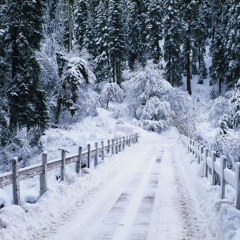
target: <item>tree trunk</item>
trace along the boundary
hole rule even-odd
[[[191,68],[190,53],[190,41],[188,38],[186,46],[186,66],[187,82],[187,90],[190,95],[192,94],[191,87]]]

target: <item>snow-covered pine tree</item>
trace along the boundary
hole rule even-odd
[[[157,64],[160,60],[162,54],[161,52],[160,41],[162,38],[162,32],[163,28],[162,17],[163,13],[162,4],[162,0],[152,0],[147,2],[147,15],[146,19],[147,33],[146,40],[148,44],[148,58],[153,59],[153,63]]]
[[[192,74],[191,67],[191,61],[192,43],[191,38],[192,18],[192,6],[191,4],[192,0],[187,0],[185,1],[181,0],[180,7],[181,5],[181,14],[182,24],[183,26],[181,36],[182,34],[183,40],[183,53],[184,71],[186,72],[187,90],[190,95],[192,94],[191,83]]]
[[[228,7],[230,7],[229,12],[229,16],[226,27],[226,45],[225,54],[228,64],[228,69],[226,73],[226,84],[227,82],[229,88],[234,86],[234,85],[238,80],[240,76],[240,17],[239,19],[240,13],[240,3],[234,2]]]
[[[120,85],[121,85],[122,80],[122,76],[123,64],[125,57],[125,32],[122,14],[123,16],[123,7],[122,0],[109,0],[109,12],[108,23],[109,31],[109,55],[110,65],[112,72],[112,82],[114,82]]]
[[[64,13],[65,11],[64,18],[64,45],[67,51],[69,52],[73,47],[73,6],[74,0],[65,0],[64,3]]]
[[[109,40],[108,25],[108,11],[107,4],[102,0],[101,0],[98,7],[97,6],[96,23],[96,27],[95,25],[96,33],[96,55],[97,55],[95,59],[96,65],[95,72],[97,80],[97,82],[106,81],[110,81],[110,74],[111,68],[110,70],[109,55],[109,48],[108,44]]]
[[[58,124],[60,120],[65,119],[66,121],[71,120],[75,121],[81,117],[89,115],[96,115],[96,108],[97,94],[92,90],[90,85],[95,82],[95,76],[88,67],[85,61],[78,57],[73,57],[69,59],[62,53],[57,53],[57,57],[59,69],[59,74],[60,78],[59,82],[56,87],[57,91],[56,100],[55,119],[55,123]]]
[[[5,13],[5,21],[7,34],[5,41],[8,51],[8,58],[11,69],[11,76],[9,80],[10,82],[7,94],[8,95],[9,115],[9,128],[12,134],[16,134],[17,130],[25,127],[29,130],[33,128],[38,132],[38,134],[43,132],[47,125],[48,114],[45,99],[45,93],[41,90],[41,86],[39,77],[40,73],[40,68],[35,56],[35,51],[40,49],[40,44],[42,37],[42,32],[43,14],[45,1],[41,0],[32,1],[21,0],[17,1],[9,1]]]
[[[180,86],[181,84],[182,78],[181,71],[182,73],[181,64],[181,49],[180,51],[181,41],[180,35],[181,23],[179,17],[179,13],[178,8],[174,0],[166,0],[164,4],[164,35],[165,39],[164,44],[164,59],[166,63],[164,77],[165,75],[166,80],[170,82],[172,86]]]
[[[147,62],[147,53],[148,47],[146,38],[147,36],[147,26],[146,21],[147,5],[145,1],[135,0],[129,0],[128,3],[129,10],[129,14],[128,27],[129,25],[128,34],[128,61],[129,67],[132,71],[139,63],[141,66],[145,66]]]
[[[87,0],[81,0],[73,2],[75,3],[74,7],[75,11],[74,12],[76,27],[75,25],[74,31],[77,45],[80,50],[83,48],[84,44],[84,40],[86,36],[86,29],[88,18],[87,19],[88,13],[87,6]]]
[[[229,20],[229,14],[228,16],[229,8],[229,4],[224,3],[217,1],[218,2],[214,2],[214,8],[216,11],[214,14],[213,32],[212,36],[213,35],[211,47],[212,60],[211,73],[210,71],[211,77],[211,84],[218,84],[218,93],[222,93],[222,84],[226,82],[226,70],[228,66],[227,59],[225,58],[226,44],[226,38],[225,40],[226,32],[226,27],[227,23]]]
[[[87,16],[86,29],[83,46],[85,47],[92,56],[94,59],[96,56],[96,33],[95,29],[96,23],[96,10],[98,1],[89,0],[91,1],[87,1]]]

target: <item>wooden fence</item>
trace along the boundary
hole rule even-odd
[[[240,162],[235,163],[235,172],[227,167],[227,158],[223,155],[219,158],[216,157],[216,152],[211,150],[195,141],[183,135],[181,136],[183,142],[187,148],[189,153],[193,156],[195,160],[199,164],[202,162],[204,166],[204,177],[210,179],[212,185],[217,185],[218,183],[221,187],[221,198],[224,199],[225,197],[225,187],[227,183],[234,188],[235,192],[235,202],[234,204],[236,208],[240,210]]]
[[[0,188],[12,184],[13,188],[13,203],[19,206],[20,202],[20,186],[19,182],[22,180],[28,179],[38,175],[40,176],[40,196],[47,191],[48,181],[47,182],[48,171],[60,168],[60,180],[63,181],[65,180],[65,170],[67,165],[75,163],[76,172],[80,175],[81,171],[82,163],[85,163],[87,168],[90,168],[92,158],[94,159],[93,164],[94,168],[98,165],[99,161],[99,156],[103,162],[104,160],[105,153],[115,155],[113,154],[117,154],[126,148],[126,146],[130,147],[134,143],[138,143],[139,134],[136,134],[114,139],[107,141],[107,145],[104,145],[104,141],[101,141],[100,147],[96,141],[94,148],[91,151],[91,146],[89,143],[87,146],[87,151],[82,153],[82,147],[79,147],[77,155],[67,157],[66,155],[67,151],[63,149],[61,152],[61,159],[57,160],[47,161],[47,154],[43,153],[42,156],[42,163],[34,165],[19,169],[18,164],[18,157],[12,159],[12,172],[0,174]]]

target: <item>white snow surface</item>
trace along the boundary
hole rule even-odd
[[[108,112],[99,109],[99,116],[83,123],[81,132],[78,124],[67,130],[52,129],[45,137],[45,149],[52,158],[60,152],[52,150],[64,146],[71,152],[78,147],[77,141],[89,141],[93,142],[115,136],[122,136],[136,132],[140,133],[139,143],[128,147],[117,155],[108,155],[102,163],[95,169],[91,169],[80,177],[70,168],[67,168],[66,182],[56,182],[53,178],[48,191],[33,204],[25,202],[22,196],[22,206],[8,205],[0,210],[0,240],[50,240],[105,239],[122,240],[126,239],[171,240],[217,240],[240,239],[240,212],[232,207],[231,190],[229,190],[227,196],[229,200],[220,200],[220,191],[219,186],[210,186],[210,182],[199,174],[202,170],[201,166],[192,161],[181,142],[180,134],[173,128],[161,134],[145,131],[133,125],[111,119]],[[37,194],[36,181],[31,180],[21,189],[21,194],[30,198]],[[6,196],[9,191],[2,190]],[[31,189],[27,190],[26,185]]]

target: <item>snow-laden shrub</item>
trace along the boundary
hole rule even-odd
[[[109,103],[110,102],[120,103],[122,102],[124,97],[124,93],[123,91],[117,83],[106,83],[101,92],[99,98],[100,103],[103,108],[108,109]]]
[[[240,161],[240,136],[239,132],[240,122],[240,82],[239,80],[234,89],[226,93],[226,95],[215,100],[215,103],[213,107],[210,112],[210,116],[214,116],[214,113],[217,113],[215,117],[218,122],[218,132],[215,137],[212,143],[212,148],[217,151],[218,157],[222,154],[226,155],[229,162],[229,165],[234,167],[234,163]]]
[[[229,115],[230,113],[231,115],[231,105],[229,99],[228,99],[225,97],[224,97],[221,96],[216,99],[215,100],[213,105],[210,110],[209,115],[209,119],[214,127],[220,126],[219,125],[219,119],[225,114]]]
[[[235,161],[236,162],[240,162],[240,135],[235,133],[236,132],[230,132],[227,134],[222,134],[222,132],[220,130],[219,132],[215,137],[211,145],[211,148],[215,150],[217,152],[217,156],[220,157],[221,155],[225,155],[227,158],[228,164],[230,168],[234,168]]]
[[[162,70],[160,70],[153,65],[149,64],[145,67],[135,72],[125,72],[125,83],[123,84],[126,94],[126,100],[129,106],[129,112],[132,113],[132,116],[139,120],[144,120],[144,124],[140,124],[149,129],[158,129],[164,129],[171,124],[175,125],[181,132],[187,134],[192,131],[193,127],[192,107],[192,100],[188,94],[174,88],[162,77]],[[159,124],[155,123],[156,120],[161,122]],[[158,109],[157,115],[154,108]],[[154,105],[154,101],[158,103]],[[154,115],[155,119],[152,119]]]
[[[164,96],[170,93],[173,89],[170,84],[161,77],[161,71],[152,65],[148,65],[144,68],[139,69],[135,72],[130,73],[125,77],[127,81],[122,84],[126,93],[126,99],[129,105],[130,110],[137,119],[140,119],[143,107],[145,106],[148,100],[152,97],[157,96],[160,100],[164,100]]]

